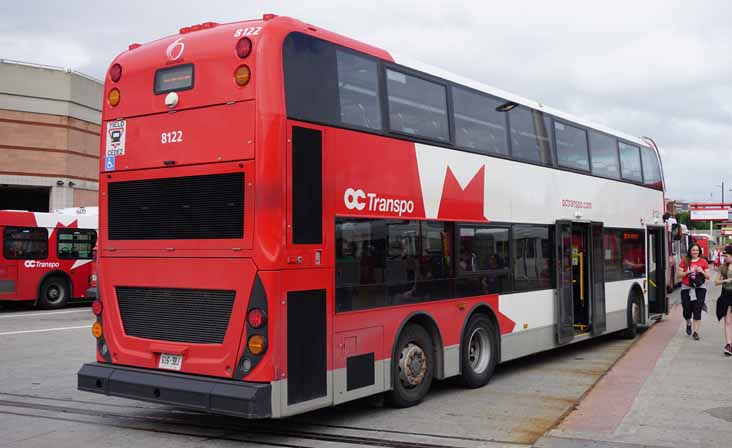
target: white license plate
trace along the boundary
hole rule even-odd
[[[159,363],[159,368],[164,369],[174,370],[179,371],[181,368],[183,357],[182,355],[169,354],[161,353]]]

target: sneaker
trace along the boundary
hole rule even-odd
[[[691,325],[687,325],[686,327],[686,331],[687,335],[691,336],[692,334],[692,327]]]
[[[732,356],[732,345],[730,344],[726,344],[724,348],[724,355],[727,356]]]
[[[700,338],[697,332],[693,332],[693,339],[695,340],[699,340]]]

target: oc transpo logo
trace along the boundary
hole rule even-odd
[[[171,61],[175,61],[181,58],[183,54],[185,47],[184,43],[182,42],[182,38],[179,38],[169,45],[166,50],[166,54],[167,58]]]
[[[360,189],[347,188],[344,193],[344,203],[347,209],[362,211],[368,206],[368,210],[381,212],[396,213],[400,216],[404,213],[412,213],[414,210],[414,201],[408,200],[380,197],[373,193],[366,193]]]
[[[61,265],[60,264],[59,262],[44,262],[33,260],[25,260],[24,265],[24,267],[29,268],[57,268]]]

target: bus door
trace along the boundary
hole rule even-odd
[[[666,258],[664,254],[664,240],[665,232],[663,227],[653,227],[649,226],[647,229],[647,280],[648,302],[648,311],[649,315],[658,315],[668,313],[668,305],[666,293]]]
[[[602,244],[602,223],[583,223],[567,221],[558,221],[556,225],[557,249],[557,337],[560,344],[571,341],[575,335],[588,333],[599,334],[605,331],[604,270]]]

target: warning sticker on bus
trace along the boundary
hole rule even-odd
[[[121,120],[107,123],[106,154],[107,157],[113,157],[125,154],[126,124],[125,120]]]

